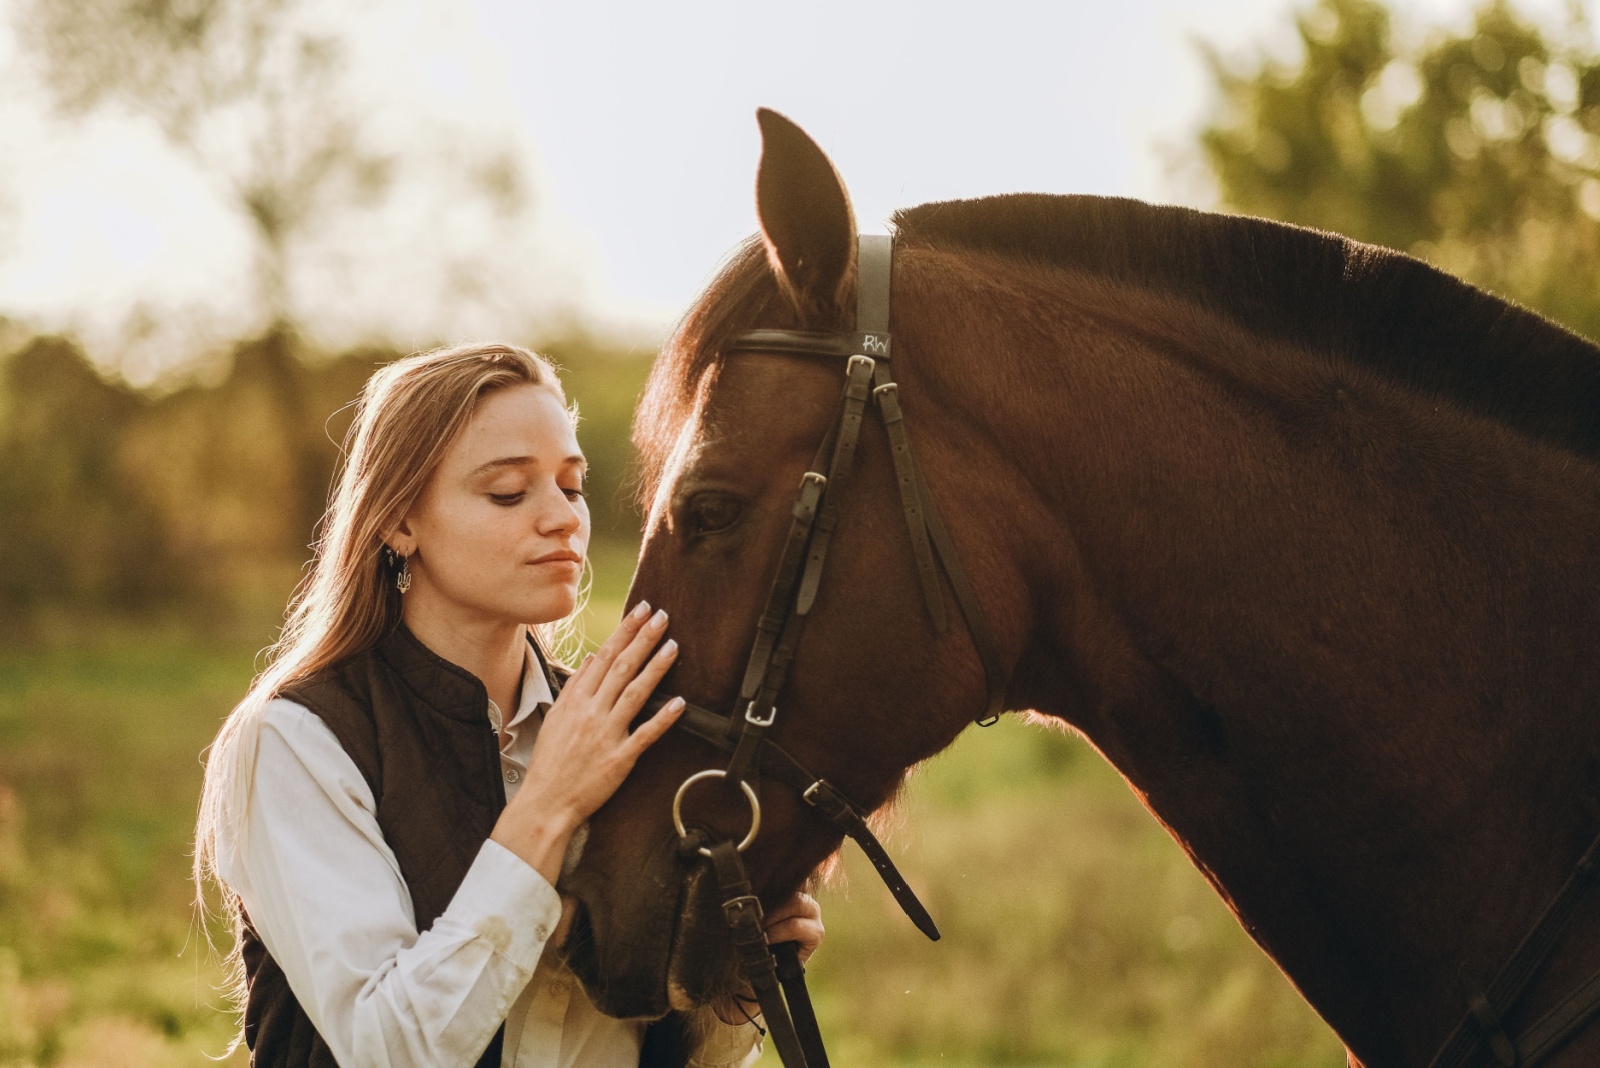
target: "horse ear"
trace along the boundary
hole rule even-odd
[[[757,208],[768,258],[786,296],[801,313],[828,312],[839,307],[841,292],[855,255],[856,235],[852,209],[844,185],[829,159],[802,129],[777,112],[762,108],[757,113],[764,143],[757,178]]]

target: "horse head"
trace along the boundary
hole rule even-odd
[[[724,713],[734,712],[752,642],[795,518],[797,491],[839,418],[845,361],[772,351],[723,352],[732,337],[754,328],[844,332],[854,328],[857,238],[849,198],[830,161],[802,131],[776,113],[762,111],[763,152],[756,186],[761,238],[742,249],[692,310],[654,368],[635,430],[646,468],[648,515],[642,555],[629,599],[667,608],[684,654],[660,691]],[[870,415],[863,420],[847,487],[840,487],[825,576],[818,586],[767,736],[807,771],[825,780],[864,814],[891,800],[909,767],[946,745],[985,708],[986,675],[960,625],[939,630],[925,605],[885,428]],[[562,883],[581,903],[567,957],[598,1005],[617,1016],[652,1016],[728,993],[736,981],[715,887],[700,858],[682,846],[671,819],[674,795],[690,774],[728,764],[728,754],[676,730],[645,755],[615,798],[593,817],[580,861]],[[841,844],[840,831],[814,813],[795,787],[767,776],[759,785],[760,831],[744,856],[753,885],[767,907],[801,887]],[[741,792],[724,783],[698,787],[684,799],[686,820],[716,838],[744,837],[753,814]],[[907,420],[933,422],[942,402],[932,391],[906,398]],[[908,393],[926,380],[907,369]]]

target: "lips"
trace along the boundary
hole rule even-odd
[[[532,564],[543,564],[562,563],[581,564],[582,558],[576,553],[569,550],[559,550],[544,555],[531,561]]]

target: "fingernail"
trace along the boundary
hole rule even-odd
[[[647,601],[641,600],[630,613],[630,618],[637,620],[642,620],[650,610],[650,606]]]
[[[672,714],[679,712],[684,708],[686,703],[682,697],[678,696],[671,699],[663,705],[661,710],[663,713]]]
[[[659,627],[665,625],[668,615],[665,610],[658,610],[652,618],[650,622],[650,626]]]
[[[664,656],[674,656],[678,648],[676,641],[670,639],[661,646],[660,653]]]

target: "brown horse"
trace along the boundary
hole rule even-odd
[[[1556,326],[1397,253],[1274,223],[1103,198],[1015,196],[923,206],[897,215],[893,302],[894,366],[915,451],[996,633],[1009,707],[1033,709],[1080,732],[1113,764],[1363,1066],[1425,1065],[1465,1009],[1464,995],[1498,970],[1600,828],[1600,349]],[[788,121],[766,112],[758,186],[762,239],[740,250],[695,305],[656,364],[635,427],[645,467],[646,539],[631,597],[667,607],[684,653],[668,686],[703,706],[730,708],[800,478],[838,411],[840,365],[797,355],[721,353],[730,336],[753,327],[851,329],[856,234],[847,196],[825,155]],[[772,737],[866,810],[891,800],[909,767],[947,746],[984,709],[985,677],[961,618],[941,635],[924,608],[882,425],[868,419],[819,596],[794,664]],[[668,806],[684,777],[725,759],[691,736],[662,741],[593,823],[583,857],[562,884],[582,902],[569,955],[599,1005],[618,1015],[654,1015],[723,993],[734,981],[709,877],[676,847]],[[746,856],[758,891],[770,905],[801,885],[840,843],[785,785],[765,783],[761,835]],[[1511,1017],[1513,1028],[1568,993],[1600,962],[1600,899],[1587,901]],[[743,834],[748,812],[735,792],[720,808],[707,790],[701,820],[729,837]],[[1549,1063],[1600,1064],[1600,1027],[1588,1028]]]

